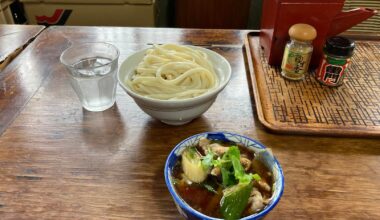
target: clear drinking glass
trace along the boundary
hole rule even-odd
[[[84,108],[90,111],[102,111],[111,107],[115,102],[115,96],[117,84],[116,74],[118,69],[118,64],[119,50],[114,46],[107,43],[85,43],[74,45],[64,51],[61,55],[60,59],[61,63],[65,65],[68,70],[71,83],[72,86],[79,98]]]

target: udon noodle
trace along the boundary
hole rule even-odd
[[[138,65],[133,76],[127,79],[126,82],[133,91],[141,95],[155,99],[168,100],[184,99],[199,96],[214,88],[219,83],[212,64],[208,58],[207,54],[199,50],[194,49],[190,47],[171,44],[165,44],[163,45],[157,45],[147,51],[143,59]]]

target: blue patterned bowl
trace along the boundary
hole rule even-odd
[[[164,171],[166,184],[172,196],[176,206],[181,215],[187,219],[217,220],[217,218],[207,216],[190,207],[177,193],[171,180],[172,170],[175,165],[178,158],[184,149],[190,146],[194,146],[198,143],[200,138],[205,137],[209,139],[225,141],[230,141],[241,144],[256,152],[266,148],[262,144],[248,137],[232,133],[224,132],[205,132],[190,137],[184,140],[177,145],[175,147],[169,155],[166,162]],[[281,166],[275,157],[267,151],[260,155],[263,163],[269,168],[271,168],[274,178],[274,191],[269,203],[261,212],[242,218],[242,220],[251,220],[260,219],[273,209],[279,201],[284,189],[284,178]]]

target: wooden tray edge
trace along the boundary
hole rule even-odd
[[[334,128],[314,128],[289,126],[285,127],[279,126],[273,124],[267,120],[263,111],[263,102],[260,97],[262,97],[257,85],[255,65],[254,57],[252,51],[256,48],[253,48],[249,41],[249,37],[258,37],[260,32],[248,32],[245,37],[244,41],[244,45],[246,53],[249,70],[249,81],[251,85],[254,95],[254,99],[256,103],[256,108],[258,116],[259,121],[264,125],[264,127],[275,133],[286,134],[316,135],[337,136],[363,137],[380,138],[380,130],[376,131],[369,131],[361,129]]]

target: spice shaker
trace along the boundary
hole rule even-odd
[[[347,69],[351,59],[350,59],[353,53],[355,46],[354,42],[347,38],[339,36],[335,36],[328,39],[325,44],[323,49],[324,53],[323,57],[317,70],[315,76],[316,80],[325,85],[330,86],[341,86],[346,75]]]
[[[300,80],[304,78],[305,74],[308,70],[309,65],[311,58],[313,50],[312,41],[316,38],[317,34],[316,29],[312,26],[308,24],[299,23],[291,26],[288,32],[291,40],[286,44],[283,57],[281,68],[281,75],[286,78],[292,80]]]

